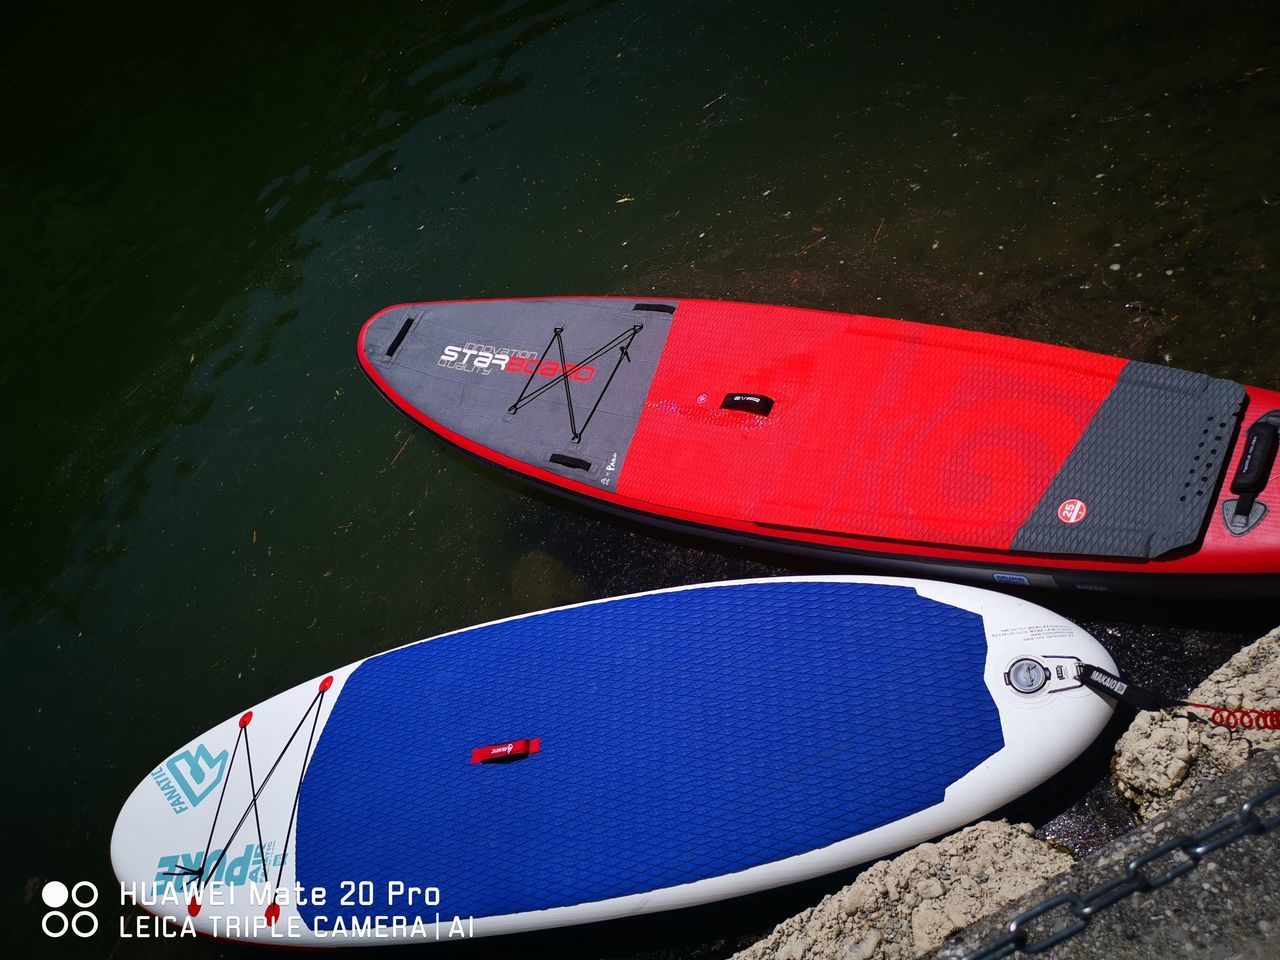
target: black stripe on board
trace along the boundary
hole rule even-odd
[[[386,352],[386,357],[392,357],[401,345],[406,337],[416,318],[412,316],[407,317],[402,326],[390,344]]]
[[[586,460],[559,453],[552,453],[549,458],[549,462],[572,469],[589,471],[591,467],[591,462]]]

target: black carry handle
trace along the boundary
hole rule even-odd
[[[1231,484],[1231,492],[1239,496],[1234,509],[1237,516],[1248,516],[1257,497],[1266,486],[1275,460],[1280,436],[1275,423],[1269,421],[1269,417],[1260,419],[1251,426],[1244,439],[1243,452]]]
[[[404,341],[416,319],[414,316],[409,316],[405,320],[400,329],[387,348],[385,355],[389,358],[393,357]]]
[[[774,400],[766,395],[748,393],[731,393],[726,395],[721,405],[722,409],[747,412],[762,416],[768,416],[773,408]]]
[[[549,462],[572,469],[589,471],[592,465],[590,461],[568,455],[557,453],[552,453],[549,458]]]

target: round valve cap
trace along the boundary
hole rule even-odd
[[[1048,669],[1038,661],[1030,658],[1022,658],[1012,664],[1006,674],[1007,681],[1017,692],[1025,694],[1035,693],[1045,686],[1049,678]]]

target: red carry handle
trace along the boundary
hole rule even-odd
[[[476,764],[492,762],[504,762],[522,758],[540,752],[540,738],[531,738],[511,741],[474,748],[471,753],[471,763]]]

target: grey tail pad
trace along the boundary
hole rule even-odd
[[[1229,455],[1245,392],[1241,385],[1212,377],[1135,361],[1128,363],[1044,494],[1012,540],[1013,550],[1086,556],[1153,558],[1196,542],[1202,530]]]
[[[385,310],[365,332],[365,359],[415,410],[449,430],[504,455],[572,479],[609,487],[620,472],[679,302],[621,298],[552,298],[537,300],[469,301],[411,304]],[[545,370],[572,367],[614,342],[593,360],[565,388],[565,378],[531,373],[543,358]]]

